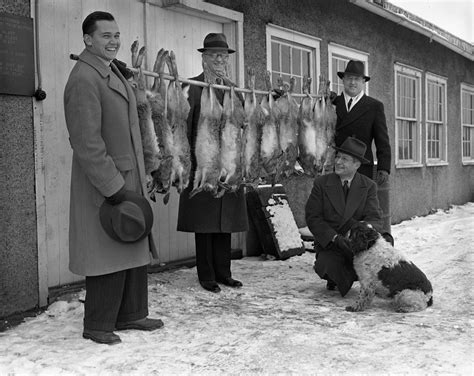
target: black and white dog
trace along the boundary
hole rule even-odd
[[[424,310],[433,304],[432,291],[432,285],[423,272],[388,242],[368,223],[360,222],[351,228],[349,237],[354,255],[354,267],[360,283],[360,292],[356,302],[345,309],[349,311],[361,311],[369,307],[376,292],[380,294],[394,299],[395,311],[400,312],[412,312]]]

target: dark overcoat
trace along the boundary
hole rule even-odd
[[[357,278],[352,264],[347,265],[347,261],[338,253],[328,247],[336,234],[344,235],[356,221],[365,221],[373,225],[379,231],[382,225],[381,212],[378,201],[376,183],[360,173],[356,173],[351,183],[347,199],[345,201],[340,177],[334,173],[332,174],[324,175],[316,178],[305,209],[307,226],[315,238],[315,248],[318,253],[314,268],[317,274],[322,278],[330,277],[337,285],[340,292],[344,296]]]
[[[335,143],[338,148],[345,141],[347,137],[352,136],[357,138],[366,144],[366,149],[365,158],[371,163],[361,165],[358,171],[364,175],[373,178],[374,161],[372,150],[372,141],[375,142],[377,161],[377,170],[384,170],[390,173],[391,165],[391,150],[383,104],[377,100],[364,94],[349,112],[347,112],[343,93],[335,98],[333,102],[336,107],[337,118]]]
[[[102,228],[99,218],[99,210],[106,196],[110,196],[118,191],[122,186],[141,194],[145,192],[146,184],[143,153],[135,98],[131,87],[112,63],[115,73],[94,55],[84,49],[71,72],[64,93],[64,103],[66,123],[73,153],[72,158],[69,235],[69,269],[76,274],[86,276],[103,275],[122,270],[143,266],[150,262],[150,251],[156,251],[151,236],[135,243],[121,243],[111,238]]]
[[[188,118],[188,137],[191,148],[192,172],[189,186],[184,190],[180,196],[177,230],[179,231],[201,233],[218,233],[222,232],[227,233],[248,231],[248,223],[246,203],[243,187],[235,193],[227,193],[221,198],[215,198],[208,192],[201,192],[189,199],[189,194],[192,189],[194,175],[196,168],[195,145],[196,138],[201,105],[201,95],[203,88],[195,85],[190,86],[188,99],[190,106],[190,110]],[[222,91],[216,90],[216,95],[222,105],[223,95]],[[204,74],[202,74],[191,79],[204,82]]]

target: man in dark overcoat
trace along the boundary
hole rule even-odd
[[[231,233],[248,231],[248,223],[246,203],[243,188],[233,193],[226,193],[220,198],[215,198],[210,192],[202,191],[193,196],[189,197],[193,184],[193,180],[180,196],[177,230],[182,232],[195,232],[196,260],[197,271],[200,284],[205,289],[212,292],[220,292],[218,282],[231,287],[238,287],[243,286],[241,282],[232,278],[231,269]],[[207,70],[191,80],[212,83],[219,83],[221,79],[227,78],[227,66],[229,54],[236,52],[229,48],[224,34],[210,33],[204,39],[203,47],[197,50],[202,53],[203,66]],[[188,118],[188,136],[191,147],[192,161],[192,179],[196,169],[196,161],[195,150],[197,130],[200,114],[202,86],[191,85],[188,98],[190,106],[190,110]],[[223,103],[223,90],[215,90],[219,103]]]
[[[349,60],[344,72],[337,72],[338,76],[343,80],[344,91],[334,99],[333,103],[336,107],[337,118],[335,143],[338,147],[350,136],[355,137],[365,143],[366,149],[364,158],[369,162],[360,166],[358,172],[376,181],[379,188],[379,201],[387,223],[383,223],[385,232],[390,232],[390,208],[388,195],[389,187],[389,177],[391,166],[391,149],[383,103],[365,94],[363,89],[366,82],[371,78],[365,75],[365,67],[363,61]],[[375,143],[377,162],[377,170],[374,177],[374,158],[372,150],[372,142]]]
[[[354,270],[352,253],[349,243],[345,236],[353,224],[359,221],[366,221],[379,230],[381,226],[381,212],[378,201],[376,184],[372,180],[357,172],[362,163],[368,163],[364,156],[366,147],[362,141],[349,137],[340,147],[336,147],[335,172],[320,176],[316,178],[305,209],[307,225],[315,240],[316,260],[314,264],[314,270],[321,278],[327,280],[327,290],[333,290],[337,287],[341,295],[345,296],[350,289],[357,276]]]

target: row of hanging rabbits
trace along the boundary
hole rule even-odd
[[[225,91],[222,105],[218,100],[213,85],[205,86],[202,91],[200,116],[195,141],[194,153],[196,168],[193,181],[190,181],[192,153],[188,138],[187,121],[190,108],[187,98],[189,84],[183,87],[178,79],[178,69],[174,52],[161,49],[157,54],[153,69],[156,74],[152,87],[148,88],[141,67],[146,51],[145,46],[138,50],[138,41],[132,44],[132,65],[136,70],[133,79],[144,152],[146,173],[150,178],[149,192],[153,200],[155,193],[164,194],[163,201],[168,202],[171,187],[175,187],[179,194],[192,183],[191,197],[202,191],[208,191],[215,197],[220,197],[227,192],[235,192],[242,184],[254,188],[261,183],[275,184],[295,173],[295,167],[298,162],[305,174],[316,176],[332,170],[336,113],[329,99],[329,82],[321,76],[318,97],[310,96],[311,78],[304,77],[303,88],[304,96],[299,105],[293,94],[295,79],[291,78],[289,83],[278,82],[281,94],[276,100],[269,73],[265,77],[267,92],[259,103],[255,89],[255,71],[249,68],[247,72],[247,91],[244,101],[232,85]],[[169,73],[165,74],[165,65]]]

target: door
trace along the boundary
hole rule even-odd
[[[43,89],[47,94],[47,98],[36,105],[35,125],[37,137],[37,179],[45,188],[37,196],[39,211],[38,215],[39,251],[40,263],[47,266],[40,269],[48,276],[41,276],[48,288],[76,282],[84,278],[69,272],[68,239],[70,173],[72,152],[69,144],[63,109],[63,92],[70,72],[75,62],[69,58],[69,54],[79,54],[83,49],[81,25],[86,15],[98,9],[96,0],[41,0],[36,18],[39,26],[39,54]],[[99,9],[104,9],[113,14],[120,28],[122,45],[117,58],[131,65],[130,46],[137,38],[141,45],[146,45],[148,51],[145,68],[153,67],[155,55],[160,48],[171,49],[175,51],[180,77],[191,77],[201,73],[201,58],[197,48],[201,47],[205,35],[210,32],[222,32],[229,29],[229,23],[201,17],[197,13],[179,12],[138,0],[103,0]],[[179,197],[173,187],[168,204],[164,205],[160,196],[153,206],[155,221],[153,229],[160,257],[159,262],[166,263],[194,257],[194,235],[176,231]],[[242,242],[241,236],[236,236],[233,242]]]

